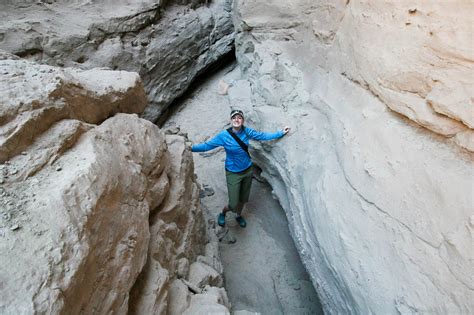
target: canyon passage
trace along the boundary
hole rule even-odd
[[[126,314],[276,314],[369,314],[473,314],[473,254],[474,48],[472,33],[473,2],[462,0],[438,3],[433,1],[387,2],[373,1],[229,1],[89,1],[3,1],[0,11],[0,314]],[[226,202],[222,149],[201,154],[191,153],[191,144],[202,142],[228,126],[230,110],[238,108],[245,113],[245,124],[257,130],[274,131],[290,125],[291,133],[274,142],[251,142],[250,153],[256,168],[251,198],[244,211],[249,226],[242,230],[229,213],[226,228],[217,227],[216,216]],[[234,261],[245,256],[253,258],[252,267],[268,267],[260,273]],[[245,251],[257,241],[269,242],[255,254]],[[239,279],[254,285],[248,290],[240,286]]]

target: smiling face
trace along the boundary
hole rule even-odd
[[[239,114],[235,114],[231,119],[231,124],[234,129],[239,130],[242,126],[244,122],[244,118],[240,115]]]

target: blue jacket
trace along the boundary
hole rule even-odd
[[[253,164],[248,154],[244,151],[233,137],[225,130],[223,130],[213,138],[203,143],[194,145],[192,147],[192,152],[203,152],[211,150],[221,146],[225,148],[226,154],[225,167],[228,171],[236,173],[245,170]],[[271,133],[260,132],[245,126],[236,134],[245,144],[249,145],[249,140],[271,140],[281,138],[284,134],[283,130]]]

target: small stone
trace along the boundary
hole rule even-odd
[[[230,232],[227,226],[223,227],[217,226],[215,228],[216,237],[217,236],[219,241],[225,244],[232,244],[236,243],[236,239]]]
[[[175,126],[174,127],[170,127],[164,130],[165,134],[178,134],[180,132],[180,128]]]
[[[58,172],[62,170],[62,166],[61,168],[60,166],[56,168],[56,172],[57,170]]]
[[[188,139],[188,133],[186,132],[181,132],[181,131],[177,134],[179,135],[187,139]]]
[[[10,228],[10,230],[14,231],[19,229],[20,228],[18,224],[14,224],[16,225],[12,225]]]
[[[233,235],[227,234],[226,234],[224,238],[221,241],[222,243],[227,244],[232,244],[236,243],[237,240],[236,239]]]
[[[215,193],[213,189],[208,187],[205,187],[204,189],[200,191],[200,198],[202,198],[214,195]]]
[[[23,155],[27,155],[27,153],[28,152],[24,151],[20,154]]]

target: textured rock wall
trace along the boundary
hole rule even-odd
[[[203,314],[210,308],[227,314],[229,305],[223,285],[216,239],[207,236],[198,197],[198,187],[194,180],[192,157],[184,137],[177,135],[166,136],[157,126],[134,115],[120,113],[140,113],[146,105],[146,97],[138,74],[121,71],[62,69],[13,58],[0,52],[0,150],[1,154],[0,175],[0,282],[0,314],[50,313],[55,314],[113,313],[118,314],[147,312],[154,310],[156,314]]]
[[[195,78],[209,66],[232,49],[234,36],[231,15],[231,0],[220,0],[202,3],[202,1],[140,1],[48,1],[16,3],[3,1],[0,5],[0,48],[19,56],[51,65],[74,67],[85,69],[99,67],[138,72],[143,80],[146,93],[150,102],[143,114],[144,118],[154,121],[162,114],[173,100],[184,92]]]
[[[276,144],[253,144],[258,150],[253,153],[286,211],[297,246],[328,313],[473,313],[472,243],[473,215],[472,97],[474,48],[468,44],[472,25],[469,13],[473,11],[472,3],[465,1],[435,3],[423,1],[393,3],[360,1],[274,1],[235,1],[235,18],[237,59],[244,74],[241,81],[229,88],[231,104],[249,111],[247,123],[263,130],[273,130],[287,124],[293,127],[292,133]]]

